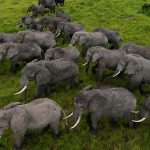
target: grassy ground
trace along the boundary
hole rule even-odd
[[[92,135],[86,122],[86,115],[83,115],[79,128],[79,132],[71,131],[68,135],[64,129],[64,120],[61,121],[61,130],[62,134],[60,140],[54,140],[52,137],[52,131],[48,129],[47,133],[40,132],[38,131],[33,133],[33,139],[25,138],[23,144],[23,150],[53,150],[105,150],[150,150],[150,141],[149,143],[150,135],[149,130],[150,122],[148,119],[137,129],[130,129],[126,127],[124,120],[119,121],[119,122],[115,128],[110,125],[107,118],[103,118],[99,124],[99,131],[96,135]],[[141,8],[144,3],[149,2],[149,0],[93,0],[95,1],[87,0],[66,0],[65,7],[60,7],[57,9],[62,9],[70,14],[74,22],[80,22],[84,24],[88,31],[90,31],[97,26],[103,26],[111,29],[115,29],[120,32],[124,39],[124,43],[130,41],[143,45],[150,45],[150,20],[149,16],[140,13]],[[29,4],[33,3],[33,0],[0,0],[0,32],[13,32],[17,31],[16,25],[20,17],[24,15],[27,7]],[[16,101],[23,101],[21,96],[12,96],[13,93],[19,90],[19,78],[21,74],[21,69],[15,74],[9,73],[9,61],[3,61],[0,65],[0,105],[1,107],[11,102]],[[72,104],[74,95],[82,88],[86,85],[91,84],[96,84],[94,76],[90,75],[88,76],[84,73],[84,69],[81,64],[85,61],[80,59],[78,63],[80,68],[80,76],[83,81],[80,88],[74,88],[68,92],[64,91],[64,86],[56,86],[53,88],[53,92],[50,97],[58,102],[65,110],[67,114],[72,111]],[[99,84],[104,85],[111,84],[111,85],[127,87],[128,79],[123,75],[122,77],[111,80],[103,81]],[[7,130],[0,141],[0,144],[3,143],[5,144],[7,150],[12,150],[12,135],[10,130]],[[135,91],[134,93],[136,96],[138,103],[137,109],[141,106],[142,102],[146,98],[140,95],[139,91]],[[33,100],[34,84],[31,84],[28,95],[28,101]],[[112,72],[106,70],[104,76],[109,76]],[[146,88],[150,93],[150,86],[147,84]],[[61,37],[58,42],[61,47]],[[72,124],[71,119],[68,123]],[[36,1],[34,0],[34,4]]]

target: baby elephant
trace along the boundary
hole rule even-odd
[[[54,101],[50,99],[46,98],[42,98],[40,99],[33,100],[33,101],[26,104],[22,104],[19,102],[10,103],[2,109],[0,111],[0,136],[2,136],[4,131],[9,128],[11,129],[13,133],[14,143],[15,150],[20,150],[21,144],[24,137],[27,131],[31,129],[43,129],[48,126],[50,125],[53,130],[54,128],[54,133],[55,137],[58,137],[59,133],[59,126],[60,124],[61,110],[66,118],[66,115],[62,108]],[[67,119],[66,121],[66,127],[68,126]]]
[[[77,48],[73,46],[67,46],[69,47],[59,48],[59,47],[48,49],[45,54],[45,60],[54,60],[56,59],[65,58],[70,60],[75,61],[78,59],[80,54]]]
[[[101,117],[105,116],[109,117],[115,121],[115,119],[121,118],[124,117],[128,119],[130,128],[131,127],[133,127],[132,116],[132,112],[136,107],[136,99],[134,95],[130,92],[127,90],[123,88],[114,88],[106,89],[100,90],[102,89],[95,89],[85,88],[77,94],[74,99],[74,108],[73,113],[70,114],[67,118],[71,117],[73,115],[75,125],[71,127],[71,129],[75,128],[79,123],[84,110],[88,108],[91,114],[91,124],[92,130],[95,134],[97,128],[97,124]]]

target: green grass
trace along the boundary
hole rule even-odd
[[[23,150],[86,150],[150,150],[150,135],[149,131],[150,127],[150,120],[148,119],[140,125],[138,129],[130,129],[125,126],[125,120],[120,120],[115,128],[110,125],[107,118],[103,118],[98,125],[99,130],[97,135],[92,135],[89,130],[88,124],[86,122],[86,115],[83,115],[80,123],[78,132],[72,131],[68,134],[64,131],[64,120],[61,121],[61,138],[55,141],[52,137],[52,131],[49,129],[47,133],[39,132],[33,132],[33,139],[25,138],[23,142]],[[104,27],[117,30],[122,35],[124,39],[123,43],[130,41],[143,45],[150,45],[150,17],[140,12],[142,5],[150,0],[92,0],[66,0],[65,6],[56,9],[62,9],[70,14],[74,22],[80,22],[84,24],[88,31],[92,31],[97,26],[104,26]],[[19,78],[21,74],[21,69],[16,74],[12,74],[9,70],[9,61],[4,61],[0,63],[0,106],[2,107],[7,104],[14,101],[20,101],[25,103],[32,100],[34,96],[34,84],[32,83],[28,91],[28,101],[24,102],[21,96],[13,96],[13,93],[19,90]],[[36,3],[36,1],[28,0],[0,0],[0,32],[14,32],[18,31],[16,25],[20,17],[24,15],[29,4]],[[53,93],[48,97],[55,100],[64,108],[68,115],[72,110],[73,98],[80,89],[89,84],[96,85],[95,78],[91,73],[87,77],[81,64],[85,61],[81,57],[78,63],[80,68],[80,78],[84,81],[79,88],[74,88],[68,92],[64,91],[64,86],[57,86],[53,87]],[[110,84],[112,85],[126,87],[129,80],[127,77],[123,76],[112,80],[103,81],[99,84],[104,85]],[[7,130],[4,134],[0,142],[5,144],[7,150],[12,150],[12,135],[10,130]],[[138,104],[137,109],[141,106],[145,98],[141,95],[137,89],[134,93],[137,99]],[[106,71],[104,76],[108,76],[114,72]],[[146,85],[146,90],[150,91],[150,85]],[[68,120],[71,126],[73,124],[72,120]],[[62,46],[60,40],[59,38],[58,42],[60,46]]]

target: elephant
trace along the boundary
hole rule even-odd
[[[61,113],[61,111],[65,117],[66,115],[64,111],[61,106],[51,99],[45,98],[39,98],[41,99],[36,99],[28,103],[24,104],[23,104],[19,102],[14,102],[7,105],[3,108],[0,111],[0,137],[2,136],[5,130],[10,128],[12,130],[13,136],[14,146],[15,150],[19,150],[21,149],[21,145],[24,137],[27,133],[28,131],[32,129],[32,130],[43,129],[48,126],[52,126],[51,127],[54,131],[54,136],[55,138],[59,137],[59,127],[60,123]],[[66,118],[65,122],[65,126],[68,127],[68,123]]]
[[[135,89],[135,88],[139,88],[141,94],[144,94],[144,83],[150,83],[150,78],[149,74],[150,70],[150,60],[148,60],[144,58],[139,55],[135,54],[128,54],[126,55],[122,58],[118,64],[117,68],[114,75],[111,77],[115,77],[121,73],[119,72],[123,72],[122,71],[126,74],[130,76],[131,78],[129,85],[129,90],[131,90],[131,91]]]
[[[92,31],[95,32],[103,32],[106,36],[108,38],[108,42],[112,44],[112,48],[114,49],[118,49],[119,47],[119,42],[122,41],[122,37],[117,31],[108,29],[101,27],[97,27]]]
[[[39,61],[35,60],[29,63],[24,67],[20,80],[20,86],[22,90],[19,92],[14,94],[17,95],[23,93],[23,98],[26,99],[27,88],[29,84],[29,81],[34,80],[35,80],[36,87],[36,91],[35,96],[38,97],[43,96],[41,95],[45,93],[47,95],[50,93],[49,84],[56,84],[64,82],[68,84],[67,85],[66,89],[69,90],[71,86],[75,83],[76,83],[76,78],[79,73],[79,69],[77,65],[72,61],[63,59],[57,59],[59,60],[47,61],[43,60]]]
[[[132,114],[136,107],[136,99],[134,95],[129,91],[126,89],[121,87],[105,89],[91,89],[90,85],[87,89],[87,87],[80,91],[74,98],[74,103],[73,112],[64,119],[66,119],[72,116],[73,116],[74,121],[74,125],[69,129],[71,129],[75,128],[79,123],[84,110],[89,109],[89,111],[91,115],[91,128],[94,133],[96,133],[97,129],[97,124],[100,118],[104,116],[109,117],[115,121],[116,119],[124,117],[127,118],[130,127],[133,127],[132,116]]]
[[[37,17],[38,14],[41,14],[41,16],[44,16],[44,14],[46,10],[44,6],[45,5],[39,4],[41,5],[36,6],[33,4],[34,5],[30,5],[27,10],[27,13],[32,12],[32,16],[35,17]]]
[[[55,9],[56,5],[55,0],[45,0],[45,5],[44,3],[45,8],[51,9],[50,10],[52,14],[54,12],[55,14]]]
[[[141,46],[134,43],[128,42],[130,43],[126,43],[122,45],[119,49],[119,50],[124,52],[128,54],[136,54],[140,55],[145,58],[150,60],[150,46]]]
[[[69,14],[65,13],[63,12],[65,11],[59,10],[61,11],[57,11],[56,16],[57,17],[58,17],[62,18],[68,22],[71,22],[71,18]]]
[[[19,61],[24,61],[28,62],[34,59],[40,59],[38,60],[42,59],[43,52],[41,48],[35,43],[30,42],[26,42],[26,43],[19,44],[15,43],[4,43],[0,45],[0,60],[5,59],[3,58],[7,58],[10,59],[11,63],[11,69],[14,73],[16,70],[16,66]]]
[[[18,41],[17,33],[0,33],[0,43],[7,43],[8,42],[17,43]]]
[[[79,32],[75,32],[73,36],[69,45],[72,46],[79,43],[80,46],[81,44],[82,48],[82,56],[85,57],[86,53],[88,48],[95,46],[100,46],[107,47],[108,45],[108,40],[106,36],[101,32],[91,32],[81,31],[77,31]]]
[[[62,7],[64,4],[64,0],[55,0],[56,5],[58,6],[59,3]]]
[[[86,31],[85,27],[83,26],[85,25],[69,22],[62,22],[58,24],[57,29],[55,35],[57,37],[63,32],[64,33],[63,40],[63,44],[65,40],[70,40],[74,34],[75,32],[82,31]]]
[[[103,75],[103,73],[105,69],[106,68],[110,68],[108,69],[114,70],[116,69],[119,62],[123,57],[124,55],[123,53],[117,50],[109,50],[103,47],[99,46],[94,46],[96,47],[92,47],[88,49],[86,55],[85,59],[86,63],[84,64],[86,67],[86,72],[88,72],[89,67],[91,60],[94,62],[96,62],[96,64],[92,69],[94,72],[97,67],[98,73],[98,79],[101,80]]]
[[[36,32],[30,31],[20,31],[22,32],[18,32],[18,40],[20,43],[27,42],[34,42],[41,47],[43,51],[45,51],[50,48],[52,48],[56,46],[56,42],[54,38],[54,35],[50,32],[44,32],[34,31]]]
[[[53,60],[63,58],[68,59],[73,61],[77,61],[77,58],[78,60],[80,54],[78,49],[76,47],[72,46],[68,46],[68,47],[61,48],[57,47],[53,48],[47,50],[45,54],[45,60]]]

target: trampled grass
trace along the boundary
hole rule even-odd
[[[83,115],[77,132],[71,130],[69,134],[66,133],[63,119],[61,122],[61,136],[59,140],[54,140],[52,137],[52,131],[50,130],[44,133],[39,131],[33,132],[32,138],[25,138],[23,142],[23,150],[150,150],[150,135],[149,131],[150,127],[149,118],[136,129],[130,129],[125,126],[125,120],[120,120],[116,127],[112,127],[107,118],[102,119],[99,124],[99,130],[96,135],[92,135],[89,130],[89,127],[86,121],[86,115]],[[60,7],[56,9],[61,9],[70,14],[73,22],[80,22],[84,24],[88,31],[92,31],[97,26],[103,26],[107,28],[114,29],[120,32],[124,39],[123,43],[130,41],[143,45],[150,45],[150,17],[140,12],[142,5],[149,2],[149,0],[104,0],[74,0],[66,0],[64,7]],[[20,101],[25,103],[34,99],[34,83],[32,83],[28,91],[28,101],[23,101],[21,96],[13,96],[13,93],[19,90],[19,78],[21,74],[21,69],[15,74],[10,73],[9,68],[9,61],[4,61],[0,63],[0,106],[2,107],[7,104],[14,101]],[[24,15],[27,7],[29,5],[36,2],[36,0],[0,0],[0,32],[18,32],[16,25],[20,17]],[[88,84],[96,85],[95,78],[92,74],[86,75],[82,64],[84,61],[81,57],[78,63],[80,70],[80,77],[83,81],[79,89],[75,87],[68,92],[65,91],[63,86],[57,86],[53,87],[53,91],[49,98],[56,100],[64,109],[68,115],[72,110],[73,98],[78,91]],[[100,85],[111,85],[127,87],[128,77],[122,76],[118,78],[101,82]],[[0,141],[0,145],[3,142],[7,150],[12,150],[13,143],[11,131],[7,130]],[[137,89],[134,93],[137,99],[138,104],[137,109],[141,106],[145,97],[141,96]],[[106,71],[104,76],[108,76],[114,72]],[[150,94],[150,85],[146,85],[146,89]],[[61,37],[58,40],[58,45],[61,46]],[[72,120],[69,120],[70,125],[72,125]]]

